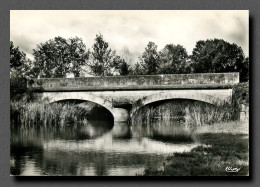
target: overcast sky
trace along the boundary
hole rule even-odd
[[[119,55],[123,48],[127,48],[133,56],[135,60],[142,54],[149,41],[154,41],[160,51],[166,44],[179,44],[183,46],[187,49],[188,54],[191,54],[194,47],[197,41],[202,40],[218,38],[241,46],[246,56],[248,56],[249,40],[249,12],[244,10],[240,11],[175,11],[171,10],[165,11],[124,11],[114,11],[110,10],[102,11],[86,11],[82,10],[78,11],[58,11],[38,10],[34,11],[26,10],[10,10],[10,40],[14,42],[15,46],[19,46],[21,50],[25,52],[29,58],[33,59],[32,53],[32,49],[36,48],[37,44],[42,43],[57,36],[68,38],[77,36],[82,38],[87,47],[91,50],[96,34],[101,33],[112,49],[116,50]]]

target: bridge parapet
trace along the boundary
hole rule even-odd
[[[121,76],[94,77],[70,78],[50,78],[32,79],[28,82],[28,86],[34,91],[72,91],[83,90],[87,91],[96,90],[134,90],[157,89],[192,89],[196,88],[200,89],[207,88],[231,88],[235,84],[239,83],[239,73],[201,73],[197,74],[175,74],[153,75],[143,75]]]

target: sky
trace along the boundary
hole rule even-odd
[[[116,50],[117,54],[121,55],[125,48],[129,50],[134,62],[141,56],[149,41],[154,42],[158,47],[158,51],[164,48],[166,44],[182,45],[190,55],[197,41],[217,38],[222,39],[230,43],[234,43],[243,48],[246,57],[249,52],[249,11],[245,10],[214,10],[206,11],[198,10],[194,11],[170,10],[161,10],[159,11],[153,10],[76,10],[10,10],[10,40],[24,52],[25,52],[28,58],[33,59],[32,50],[36,48],[37,44],[43,43],[50,39],[59,36],[63,37],[67,39],[76,36],[82,38],[88,49],[92,49],[96,34],[102,34],[105,40],[113,50]]]

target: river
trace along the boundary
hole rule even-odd
[[[105,121],[90,121],[81,126],[55,127],[39,127],[22,125],[18,126],[12,125],[11,130],[11,150],[10,159],[11,175],[42,176],[106,176],[132,176],[140,174],[148,167],[163,167],[163,162],[167,156],[177,152],[187,152],[199,145],[200,145],[196,138],[190,129],[185,127],[181,124],[175,123],[158,122],[151,125],[129,125],[125,123],[113,123]]]

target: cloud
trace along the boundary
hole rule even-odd
[[[190,55],[198,40],[203,40],[217,38],[223,39],[229,42],[238,44],[248,56],[248,11],[155,11],[114,11],[110,10],[106,11],[99,10],[95,11],[91,10],[87,11],[79,10],[81,11],[57,11],[37,10],[33,11],[27,10],[12,10],[10,14],[10,39],[29,55],[26,56],[32,57],[32,49],[40,43],[44,42],[57,36],[68,38],[77,36],[82,38],[88,48],[92,48],[96,34],[101,33],[113,49],[120,53],[124,48],[128,48],[135,60],[142,54],[149,41],[155,42],[158,46],[158,50],[162,49],[165,45],[170,43],[183,45],[187,50]]]

